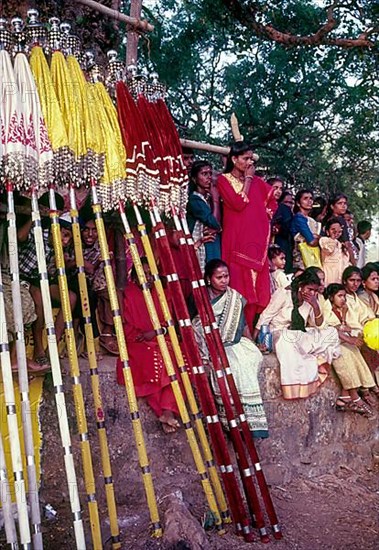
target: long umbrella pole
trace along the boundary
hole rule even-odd
[[[253,464],[255,474],[275,538],[282,539],[282,533],[272,500],[253,439],[251,436],[248,424],[238,392],[233,375],[230,369],[224,346],[221,337],[206,290],[199,264],[197,260],[192,238],[185,218],[183,217],[181,222],[187,242],[188,247],[199,284],[199,289],[201,292],[208,317],[218,352],[231,394],[238,417],[240,425],[247,449]]]
[[[37,550],[43,549],[43,543],[41,529],[41,520],[34,448],[31,415],[31,407],[29,395],[29,389],[26,352],[25,345],[19,273],[16,221],[14,205],[13,185],[7,184],[8,211],[7,217],[8,223],[8,238],[11,279],[13,310],[14,321],[16,329],[16,348],[18,372],[18,378],[21,402],[21,414],[23,430],[24,445],[26,456],[28,487],[28,493],[31,511],[31,521],[33,546]]]
[[[158,209],[154,208],[150,213],[156,242],[160,252],[160,258],[167,274],[167,280],[170,287],[176,315],[178,322],[187,359],[191,367],[197,387],[202,409],[206,419],[215,454],[224,483],[237,533],[245,538],[246,542],[252,542],[253,536],[238,483],[216,407],[206,374],[195,338],[188,310],[179,279],[164,226],[159,215]]]
[[[61,305],[65,327],[66,343],[69,359],[75,408],[82,453],[84,479],[87,497],[91,528],[92,539],[94,547],[97,550],[102,548],[100,523],[95,488],[95,484],[92,461],[83,395],[82,386],[80,380],[80,373],[71,310],[65,267],[61,235],[54,190],[50,187],[49,196],[51,227],[54,249],[56,265],[58,272],[58,281],[61,300]]]
[[[216,527],[222,530],[222,521],[206,469],[190,419],[170,354],[150,290],[147,283],[143,267],[133,235],[131,231],[122,205],[120,201],[119,208],[120,214],[124,227],[132,258],[142,290],[145,301],[153,327],[155,331],[158,344],[167,373],[170,379],[172,389],[186,433],[187,438],[201,481],[206,498],[211,511],[214,515]],[[185,370],[184,361],[182,366]]]
[[[172,317],[163,287],[148,235],[137,205],[134,205],[134,210],[137,218],[138,228],[155,286],[166,324],[178,367],[186,394],[194,422],[203,451],[204,457],[214,489],[219,506],[222,518],[224,523],[229,523],[231,520],[230,515],[211,450],[204,427],[201,414],[199,410],[180,346]]]
[[[158,537],[162,536],[162,529],[159,517],[155,493],[142,427],[134,386],[131,370],[128,361],[128,356],[120,309],[112,270],[101,205],[98,200],[95,183],[93,182],[91,186],[92,200],[92,205],[99,241],[102,259],[104,263],[104,269],[109,295],[120,356],[123,366],[123,373],[126,393],[129,405],[132,424],[143,480],[152,526],[152,533],[154,537]]]
[[[13,514],[11,496],[7,472],[2,436],[0,431],[0,500],[3,512],[4,524],[7,542],[11,547],[12,550],[17,550],[18,548],[17,533]]]
[[[76,474],[75,469],[67,412],[64,390],[59,358],[58,348],[55,331],[46,262],[40,214],[39,212],[37,195],[34,190],[32,193],[32,209],[33,227],[38,267],[40,278],[40,284],[49,353],[55,396],[59,429],[63,449],[68,491],[70,502],[73,521],[74,532],[77,550],[84,550],[86,547]]]
[[[207,316],[207,313],[203,302],[202,285],[205,291],[205,283],[201,280],[197,280],[195,269],[195,261],[190,254],[190,249],[182,230],[178,216],[173,216],[176,228],[180,236],[179,240],[192,280],[193,294],[202,324],[207,344],[212,360],[212,367],[215,373],[220,391],[230,431],[231,438],[235,447],[238,465],[248,504],[252,518],[259,531],[262,542],[266,542],[269,540],[264,521],[264,517],[253,480],[253,474],[245,451],[244,444],[241,433],[239,429],[239,420],[235,415],[225,372],[222,366],[213,337],[212,326]]]
[[[78,268],[78,277],[82,311],[88,356],[97,427],[99,440],[106,496],[112,539],[112,548],[116,549],[121,547],[112,473],[106,429],[105,414],[102,401],[93,331],[86,278],[84,267],[83,251],[78,217],[78,213],[76,205],[75,190],[72,186],[70,189],[70,213],[72,222],[73,238],[75,250],[76,264]]]
[[[16,406],[8,339],[6,322],[4,296],[3,292],[1,270],[0,268],[0,318],[2,321],[0,328],[0,359],[4,390],[9,437],[15,491],[19,525],[20,529],[20,538],[22,547],[29,550],[31,543],[31,537],[29,525],[24,476],[23,471],[22,457],[19,436]]]

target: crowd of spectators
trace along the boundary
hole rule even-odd
[[[224,263],[213,270],[213,277],[206,276],[210,296],[220,327],[224,321],[225,311],[216,306],[221,298],[215,298],[212,280],[223,271],[227,270],[227,284],[239,294],[244,302],[244,314],[251,339],[264,354],[268,350],[261,333],[270,332],[273,350],[279,360],[282,392],[285,399],[305,398],[315,393],[333,368],[340,382],[341,390],[336,400],[336,409],[370,416],[379,405],[379,354],[364,343],[362,334],[365,323],[379,316],[379,262],[366,263],[366,242],[370,239],[372,226],[369,220],[354,221],[353,207],[344,193],[315,197],[312,190],[287,188],[284,179],[275,176],[264,179],[255,174],[256,158],[251,147],[243,142],[233,144],[223,173],[213,178],[214,186],[198,189],[198,167],[203,161],[195,160],[191,167],[190,178],[196,193],[201,196],[201,206],[190,196],[187,215],[192,227],[196,227],[193,236],[201,265],[208,259],[206,249],[210,241],[221,240],[221,258]],[[205,274],[209,271],[212,262],[205,263]],[[238,378],[238,371],[231,360],[231,367]]]
[[[258,382],[258,374],[263,354],[273,350],[279,361],[283,397],[287,399],[305,398],[317,391],[333,367],[340,381],[341,391],[335,402],[337,411],[350,411],[369,416],[378,405],[379,354],[366,346],[362,338],[363,327],[367,321],[379,316],[379,263],[366,263],[366,244],[371,234],[371,223],[367,220],[354,221],[353,207],[342,192],[329,197],[315,196],[310,189],[295,190],[286,186],[285,181],[277,176],[265,179],[256,175],[257,156],[248,144],[239,142],[232,145],[223,173],[216,174],[208,160],[195,160],[191,152],[185,151],[184,158],[190,181],[187,211],[187,221],[221,335],[252,434],[258,437],[267,437],[268,429]],[[178,412],[150,318],[136,274],[129,271],[123,297],[120,301],[137,396],[146,397],[167,434],[176,430]],[[30,203],[27,198],[21,197],[16,200],[19,266],[24,308],[24,321],[32,326],[35,353],[28,364],[31,374],[45,373],[50,367],[43,337],[44,318]],[[84,262],[94,334],[103,353],[118,355],[118,346],[95,222],[91,209],[82,208],[80,222]],[[71,222],[61,195],[56,195],[69,296],[78,351],[85,355],[83,322]],[[166,229],[179,280],[192,315],[194,330],[204,364],[210,364],[210,359],[200,321],[193,303],[191,283],[175,228],[168,223]],[[55,328],[58,341],[64,333],[64,321],[60,305],[60,294],[50,229],[47,193],[39,201],[51,298],[58,311]],[[4,222],[0,227],[4,295],[9,301],[8,313],[12,310],[9,271],[4,253]],[[158,310],[160,306],[154,290],[148,264],[144,261],[145,274]],[[216,377],[211,382],[222,420],[223,412]],[[168,276],[156,255],[162,281]],[[118,364],[118,383],[123,384],[122,365]],[[262,337],[262,333],[271,335],[270,344]],[[11,316],[7,319],[8,329],[13,330]],[[11,359],[17,369],[15,352]]]

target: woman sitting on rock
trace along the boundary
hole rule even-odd
[[[180,427],[177,419],[178,409],[158,344],[155,331],[152,325],[143,294],[134,267],[131,274],[132,280],[126,287],[124,294],[124,302],[123,313],[124,329],[129,357],[129,365],[131,369],[137,397],[145,397],[147,402],[161,422],[164,433],[173,433]],[[120,385],[124,385],[123,368],[120,357],[117,362],[117,380]],[[150,289],[152,281],[146,258],[142,258],[148,286]],[[161,312],[158,299],[153,288],[152,294],[158,314]]]
[[[296,399],[308,397],[317,391],[319,387],[327,377],[332,360],[340,355],[340,349],[338,335],[336,329],[326,326],[322,309],[317,298],[320,281],[313,269],[308,268],[291,282],[291,289],[278,289],[273,295],[268,306],[261,315],[254,333],[255,338],[262,325],[269,325],[273,335],[273,345],[280,364],[280,374],[283,397],[287,399]]]
[[[268,437],[267,421],[262,401],[258,380],[258,374],[262,359],[262,354],[252,341],[251,335],[244,316],[244,309],[246,301],[242,295],[228,286],[230,277],[228,266],[223,260],[213,259],[206,264],[205,271],[205,279],[213,309],[229,363],[236,385],[251,433],[255,437]],[[219,412],[220,419],[226,429],[228,425],[216,376],[211,370],[211,382]],[[203,359],[209,361],[209,356],[205,341],[204,334],[198,315],[193,321],[196,336]]]
[[[337,358],[333,361],[333,366],[341,383],[342,387],[341,395],[337,398],[336,407],[337,411],[350,411],[367,416],[371,416],[373,411],[370,406],[375,406],[377,403],[374,397],[370,395],[370,389],[375,395],[379,395],[379,390],[376,386],[371,372],[367,364],[364,360],[360,352],[363,342],[360,333],[349,326],[349,307],[346,297],[346,291],[343,285],[337,283],[328,285],[326,293],[331,305],[331,310],[327,320],[329,325],[336,327],[341,343],[341,356]],[[359,395],[358,391],[361,391],[363,399]]]
[[[375,318],[375,314],[371,308],[364,301],[359,298],[357,293],[361,287],[362,281],[362,274],[360,269],[355,266],[349,266],[344,271],[342,277],[342,281],[347,293],[347,303],[349,310],[349,326],[358,331],[361,335],[362,333],[364,325],[367,321]],[[364,342],[360,349],[360,350],[371,371],[375,377],[377,382],[379,381],[379,355],[377,351],[371,350]]]

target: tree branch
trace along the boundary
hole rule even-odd
[[[346,6],[342,3],[335,0],[331,5],[327,7],[327,22],[323,25],[313,34],[306,36],[300,36],[278,30],[268,23],[266,24],[258,22],[258,17],[259,13],[256,7],[245,8],[241,4],[239,0],[222,0],[223,3],[235,18],[243,25],[252,29],[257,36],[264,39],[269,40],[288,46],[299,46],[303,45],[308,46],[328,45],[337,46],[343,48],[372,48],[376,44],[369,37],[378,32],[377,28],[368,29],[356,38],[337,38],[330,37],[330,33],[338,27],[339,23],[335,16],[335,9]]]

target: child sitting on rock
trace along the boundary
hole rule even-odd
[[[375,384],[373,376],[360,351],[363,341],[360,333],[349,325],[349,307],[344,286],[336,283],[328,286],[326,291],[331,305],[331,309],[327,321],[330,326],[336,326],[340,340],[341,355],[333,360],[333,365],[342,386],[341,395],[337,398],[336,407],[337,411],[351,411],[366,416],[372,416],[373,410],[378,405],[379,389]]]
[[[114,331],[113,317],[104,270],[104,263],[101,259],[101,255],[96,226],[95,222],[93,218],[89,218],[83,222],[81,233],[83,245],[83,250],[84,266],[89,288],[90,298],[91,316],[94,320],[96,308],[98,320],[101,326],[101,332],[99,337],[100,345],[109,353],[113,355],[119,355],[117,340]]]

